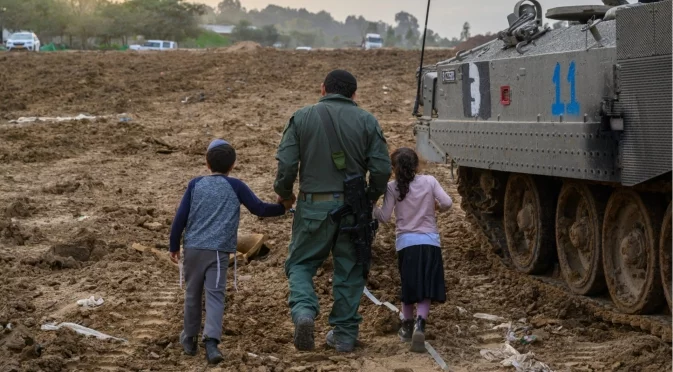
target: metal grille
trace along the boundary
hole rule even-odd
[[[642,6],[620,10],[617,14],[617,57],[619,60],[636,58],[650,56],[654,55],[655,49],[655,36],[653,16],[651,10],[651,6]],[[670,2],[666,4],[670,7]]]
[[[621,66],[621,86],[620,105],[623,111],[624,119],[624,139],[622,145],[622,184],[631,186],[671,171],[672,163],[671,137],[672,133],[672,114],[671,110],[672,100],[671,56],[670,55],[628,60],[619,62]]]
[[[672,1],[666,1],[656,4],[655,3],[654,13],[655,35],[655,53],[658,55],[670,55],[672,52],[672,18],[673,14],[672,9]]]

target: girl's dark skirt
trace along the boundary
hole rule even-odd
[[[446,292],[441,248],[436,246],[428,245],[414,245],[398,251],[398,265],[401,278],[401,302],[407,304],[412,304],[421,302],[425,299],[431,299],[432,302],[444,303],[446,299]]]

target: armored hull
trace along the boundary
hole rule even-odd
[[[551,9],[546,17],[573,21],[570,26],[552,30],[542,25],[541,6],[535,1],[520,1],[508,18],[510,27],[498,34],[498,39],[471,50],[459,52],[456,57],[422,69],[420,75],[422,113],[414,130],[419,153],[428,160],[457,165],[463,209],[478,224],[496,250],[513,269],[526,274],[551,276],[558,266],[558,279],[565,289],[597,303],[609,293],[608,319],[647,329],[670,341],[671,271],[671,131],[672,125],[671,104],[671,0],[647,4],[635,4],[619,7],[571,7]]]

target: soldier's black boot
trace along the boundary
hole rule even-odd
[[[204,341],[206,356],[206,358],[209,364],[214,365],[219,363],[223,361],[223,357],[221,353],[218,348],[218,341],[214,339],[206,339]]]
[[[195,356],[197,354],[198,344],[197,337],[186,337],[186,336],[183,330],[180,335],[180,342],[183,347],[184,353],[191,356]]]
[[[426,352],[425,343],[425,332],[426,320],[419,316],[416,320],[412,337],[411,346],[411,351],[416,352]]]
[[[406,320],[402,320],[400,329],[399,330],[398,334],[402,342],[411,342],[412,340],[412,336],[414,329],[414,321],[413,319],[410,319]]]
[[[297,317],[295,324],[294,341],[295,348],[300,351],[310,351],[315,348],[314,331],[314,318],[309,315],[301,315]]]

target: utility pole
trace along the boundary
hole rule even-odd
[[[0,44],[3,44],[3,46],[5,42],[4,31],[4,19],[7,8],[3,7],[1,8],[0,9]]]

